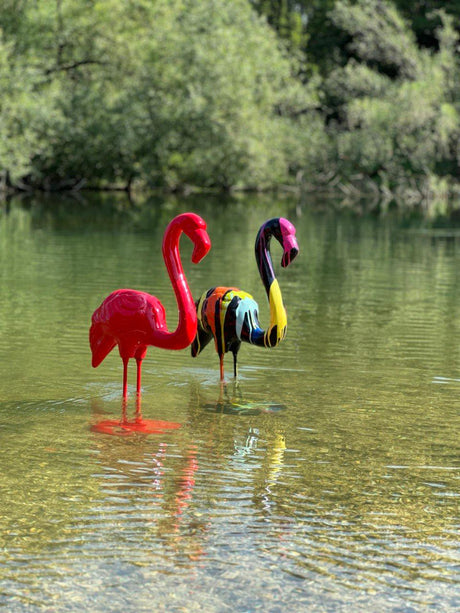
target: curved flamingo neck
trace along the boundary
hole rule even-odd
[[[264,347],[272,347],[278,345],[285,337],[287,325],[287,314],[283,303],[281,291],[274,271],[270,248],[271,237],[275,235],[273,229],[273,224],[280,222],[277,220],[270,220],[261,227],[256,238],[255,247],[255,254],[260,276],[266,291],[269,303],[270,311],[270,323],[268,329],[264,331],[263,340]]]
[[[255,248],[255,254],[260,276],[268,297],[269,297],[270,287],[272,283],[276,278],[275,272],[274,271],[270,248],[270,243],[273,233],[272,229],[264,224],[259,231],[256,239]]]
[[[183,229],[181,225],[172,221],[166,232],[163,241],[162,249],[164,261],[175,293],[179,315],[179,319],[176,331],[170,332],[166,328],[160,335],[155,334],[155,344],[169,349],[182,349],[187,347],[194,339],[196,332],[197,320],[195,307],[191,292],[183,270],[179,249],[179,242]]]

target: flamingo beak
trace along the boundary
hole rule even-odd
[[[211,247],[211,241],[208,234],[206,230],[202,229],[197,229],[193,234],[193,241],[195,245],[191,258],[193,263],[199,263],[207,254]]]
[[[281,264],[283,268],[288,266],[295,258],[298,254],[299,250],[298,244],[295,235],[289,235],[284,238],[283,244],[283,248],[284,252],[282,257]]]

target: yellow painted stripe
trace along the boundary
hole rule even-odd
[[[277,330],[276,345],[282,340],[283,340],[286,334],[287,322],[287,316],[282,299],[281,291],[277,279],[275,279],[270,286],[269,298],[270,314],[270,326],[265,336],[267,344],[272,329],[276,326]]]

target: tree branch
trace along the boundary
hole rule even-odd
[[[91,60],[82,60],[74,62],[70,64],[65,65],[65,64],[53,67],[46,70],[44,74],[48,75],[54,72],[63,71],[70,71],[84,65],[92,65],[90,64],[99,65],[106,65],[108,62],[103,62],[96,60]]]

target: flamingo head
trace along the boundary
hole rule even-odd
[[[199,263],[207,254],[211,247],[211,241],[206,229],[206,222],[199,216],[193,213],[186,213],[179,216],[181,219],[181,224],[183,232],[187,235],[194,244],[194,247],[191,259],[193,263]]]
[[[285,218],[271,218],[261,226],[258,232],[255,243],[255,249],[256,259],[259,265],[259,270],[264,270],[264,266],[260,267],[262,262],[268,261],[268,267],[265,265],[266,273],[263,278],[265,279],[264,283],[268,283],[269,279],[274,278],[270,255],[270,242],[273,235],[283,248],[283,255],[281,261],[281,267],[286,267],[292,262],[299,253],[299,249],[296,237],[296,230],[293,224]]]
[[[293,224],[284,218],[278,218],[278,231],[274,231],[274,235],[280,243],[283,249],[283,254],[281,264],[283,268],[288,266],[295,258],[299,254],[299,249],[296,237],[296,230]]]
[[[195,246],[191,257],[193,263],[199,263],[207,254],[211,247],[211,243],[209,235],[205,229],[198,229],[193,233],[193,237],[190,237],[193,242]]]

